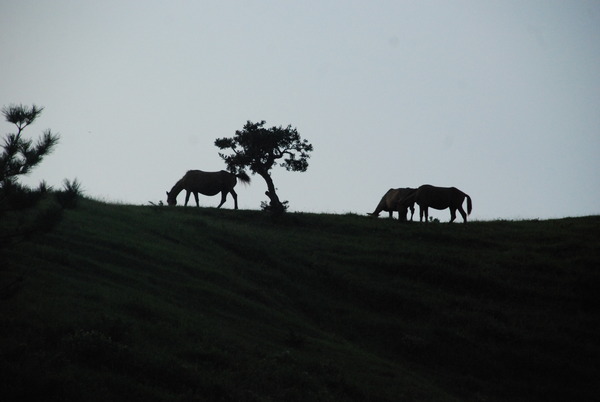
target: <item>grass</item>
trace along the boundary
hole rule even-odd
[[[600,257],[600,216],[541,221],[499,221],[462,224],[408,224],[359,216],[291,213],[274,220],[262,212],[150,206],[125,206],[82,200],[76,210],[66,210],[59,226],[51,232],[0,250],[0,393],[3,399],[173,401],[211,400],[234,401],[424,401],[587,400],[599,393],[600,351],[597,310]]]

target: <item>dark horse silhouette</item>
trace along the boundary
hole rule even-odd
[[[379,216],[380,211],[385,211],[389,212],[389,217],[392,218],[394,211],[398,211],[398,219],[401,221],[407,221],[407,207],[411,209],[411,221],[413,220],[414,210],[414,200],[411,202],[407,202],[402,210],[399,207],[399,201],[403,200],[417,191],[417,189],[411,188],[399,188],[397,189],[389,189],[381,199],[373,213],[368,213],[368,215],[375,216]]]
[[[428,207],[440,210],[449,208],[451,216],[450,222],[454,221],[456,217],[456,210],[459,211],[465,223],[467,222],[467,216],[472,212],[472,202],[470,196],[458,189],[454,187],[447,188],[428,185],[422,185],[416,191],[399,202],[398,208],[406,213],[408,206],[414,202],[418,204],[420,208],[420,222],[424,216],[427,223],[428,217]],[[467,213],[462,206],[465,198],[467,199]]]
[[[167,203],[172,206],[178,204],[176,199],[181,190],[186,190],[185,206],[187,206],[191,193],[193,193],[198,207],[199,203],[198,193],[209,196],[213,196],[221,192],[221,201],[217,208],[220,208],[226,200],[227,194],[231,193],[234,199],[235,209],[238,209],[237,194],[233,189],[237,182],[238,177],[243,183],[247,184],[251,181],[249,177],[244,171],[237,175],[222,170],[217,172],[206,172],[198,170],[190,170],[172,187],[171,192],[167,191]]]

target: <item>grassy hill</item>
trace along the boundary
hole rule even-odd
[[[600,339],[597,304],[600,281],[600,216],[542,221],[407,224],[352,215],[287,214],[275,220],[260,212],[196,208],[110,205],[84,199],[76,210],[68,210],[54,231],[0,250],[0,396],[1,400],[172,401],[214,400],[219,401],[474,401],[591,400],[600,393]]]

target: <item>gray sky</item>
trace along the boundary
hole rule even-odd
[[[1,0],[0,5],[0,107],[22,102],[46,107],[39,121],[24,133],[37,138],[47,127],[61,135],[61,143],[24,182],[35,185],[42,179],[59,188],[64,178],[78,178],[88,195],[102,200],[138,204],[165,200],[165,193],[189,169],[213,171],[225,168],[213,140],[232,136],[248,121],[266,120],[269,127],[290,124],[315,146],[307,173],[294,173],[276,167],[272,174],[282,200],[289,200],[292,211],[362,214],[373,210],[383,194],[391,187],[416,187],[423,184],[458,187],[473,198],[473,220],[547,218],[600,214],[600,1],[561,0],[441,1],[81,1]],[[258,210],[267,186],[259,176],[253,176],[250,187],[237,186],[240,208]],[[219,197],[201,197],[201,206],[217,206]],[[431,215],[447,222],[449,211],[430,211]],[[0,122],[0,135],[14,131],[10,123]],[[233,208],[231,198],[224,207]]]

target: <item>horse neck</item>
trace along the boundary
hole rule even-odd
[[[182,179],[180,179],[172,188],[170,192],[169,193],[171,196],[176,198],[180,192],[184,189],[184,180]]]

